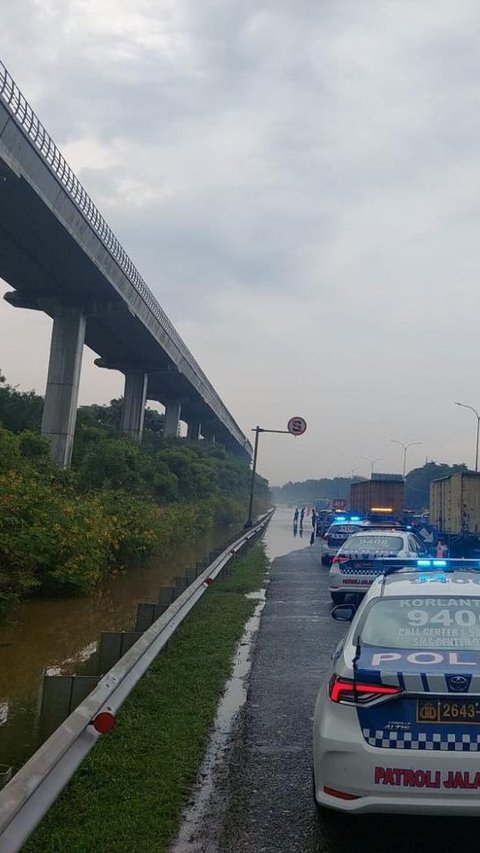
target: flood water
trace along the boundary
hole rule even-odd
[[[16,607],[11,614],[8,623],[0,626],[0,763],[18,768],[38,747],[38,707],[43,674],[83,674],[94,671],[95,655],[101,632],[112,630],[132,630],[138,602],[158,601],[158,590],[206,557],[214,547],[227,542],[236,532],[236,528],[230,529],[214,529],[190,542],[178,546],[170,553],[155,558],[142,565],[105,580],[93,596],[81,598],[31,600]]]
[[[278,506],[264,536],[267,549],[267,554],[270,559],[280,556],[305,547],[310,547],[310,538],[312,531],[311,516],[305,515],[303,526],[303,531],[297,528],[297,533],[294,535],[293,523],[294,507]],[[319,547],[318,543],[312,547]]]
[[[133,629],[138,602],[158,601],[158,590],[206,557],[214,547],[228,541],[237,529],[212,529],[195,540],[176,547],[170,554],[155,558],[140,566],[106,579],[92,597],[31,600],[16,607],[10,615],[8,623],[0,626],[0,763],[18,768],[39,747],[38,710],[43,674],[79,674],[94,673],[97,645],[102,631]],[[293,509],[279,506],[264,536],[268,555],[271,559],[298,548],[309,547],[311,521],[305,517],[303,535],[293,535]]]

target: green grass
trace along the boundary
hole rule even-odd
[[[165,651],[161,653],[120,710],[115,730],[99,741],[64,792],[24,847],[28,853],[124,853],[161,853],[166,850],[179,825],[180,815],[202,760],[219,695],[230,672],[232,657],[246,621],[252,615],[256,602],[245,598],[245,593],[261,588],[268,563],[262,546],[255,546],[246,556],[235,563],[233,573],[212,586],[177,631]]]

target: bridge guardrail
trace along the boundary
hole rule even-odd
[[[221,414],[224,424],[235,428],[237,441],[247,449],[248,441],[226,408],[213,387],[142,277],[132,261],[55,144],[2,62],[0,60],[0,97],[20,126],[51,169],[69,196],[73,200],[157,320],[168,334],[179,354],[197,375],[204,389],[204,397],[214,412]]]
[[[224,550],[186,589],[99,682],[97,686],[55,731],[0,792],[0,853],[17,853],[56,799],[101,735],[94,727],[93,722],[101,713],[115,714],[150,665],[181,623],[226,565],[249,541],[266,527],[275,510],[271,510],[255,525]]]

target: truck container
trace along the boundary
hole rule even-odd
[[[403,477],[392,475],[390,479],[386,479],[384,474],[381,479],[372,478],[371,480],[352,483],[350,489],[350,512],[362,515],[376,512],[383,515],[397,516],[402,514],[404,507],[404,496],[405,486]]]
[[[441,532],[452,535],[480,535],[480,473],[469,471],[458,473],[432,481],[430,485],[430,522]]]

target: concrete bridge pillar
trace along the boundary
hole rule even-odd
[[[211,443],[215,443],[216,438],[213,426],[206,424],[202,424],[201,431],[203,436],[205,440]]]
[[[60,306],[55,309],[53,324],[47,381],[41,431],[44,436],[50,441],[52,458],[63,468],[70,467],[75,427],[82,357],[86,324],[86,316],[82,308]]]
[[[165,408],[164,437],[177,437],[179,425],[181,409],[181,403],[177,400],[166,401]]]
[[[125,370],[125,385],[120,427],[123,432],[135,441],[140,443],[142,439],[145,411],[148,377],[147,373],[140,369],[132,369]]]
[[[199,440],[200,434],[200,423],[199,419],[192,419],[187,423],[187,440],[195,442]]]

